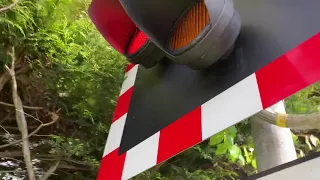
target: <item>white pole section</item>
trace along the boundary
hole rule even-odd
[[[255,151],[257,163],[258,172],[260,172],[291,161],[296,159],[297,157],[294,145],[292,138],[290,129],[286,128],[282,128],[271,124],[261,119],[257,116],[253,116],[251,119],[251,133],[253,137],[255,146]],[[281,101],[270,107],[270,110],[280,113],[286,114],[285,109],[283,101]]]

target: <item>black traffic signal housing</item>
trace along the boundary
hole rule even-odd
[[[235,42],[240,32],[241,22],[239,14],[234,9],[232,0],[154,0],[119,0],[128,14],[133,21],[158,47],[166,52],[168,58],[172,60],[174,63],[185,64],[194,69],[206,68],[226,56],[232,51]]]

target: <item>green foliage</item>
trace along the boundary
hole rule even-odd
[[[307,114],[316,112],[320,112],[320,82],[317,83],[304,89],[298,93],[295,94],[286,99],[285,103],[287,112],[293,114],[293,113],[298,114]]]
[[[249,145],[253,146],[252,143],[245,146],[239,146],[236,142],[235,144],[235,140],[242,133],[239,133],[236,126],[231,126],[231,127],[212,136],[209,140],[209,145],[212,147],[216,147],[215,154],[216,155],[223,155],[227,157],[229,161],[230,162],[234,163],[236,162],[243,166],[247,164],[251,164],[254,158],[255,158],[252,152],[254,148]],[[250,150],[249,152],[247,148],[251,149]],[[255,168],[256,170],[256,166],[252,166]]]
[[[307,114],[311,113],[320,112],[320,82],[317,83],[306,88],[291,96],[285,100],[286,109],[288,113],[295,114]],[[294,143],[297,153],[298,157],[303,157],[312,152],[316,152],[320,150],[319,142],[320,134],[318,130],[314,130],[304,131],[294,130],[292,135]]]
[[[102,155],[107,134],[122,81],[124,69],[126,62],[123,56],[113,50],[96,30],[88,16],[87,11],[90,0],[23,0],[12,9],[0,14],[0,25],[1,31],[0,42],[0,63],[1,67],[10,62],[7,53],[11,47],[15,47],[19,61],[28,63],[30,70],[26,75],[30,83],[18,82],[20,86],[25,85],[32,90],[31,99],[23,103],[33,103],[38,106],[43,106],[46,110],[55,111],[61,109],[59,113],[60,119],[56,129],[52,131],[42,133],[49,133],[50,137],[39,139],[48,143],[44,146],[37,149],[43,148],[41,152],[62,160],[72,166],[79,165],[83,168],[89,167],[95,169],[89,173],[77,173],[76,178],[72,175],[60,172],[59,176],[65,179],[95,179],[100,160]],[[5,0],[0,0],[0,7],[11,4]],[[33,143],[38,143],[39,138],[32,138]],[[0,68],[0,75],[4,69]]]
[[[20,93],[25,94],[22,89],[30,89],[30,98],[23,97],[24,103],[43,107],[48,111],[59,111],[60,120],[56,125],[40,132],[46,136],[42,137],[31,137],[32,144],[42,144],[33,149],[33,154],[41,153],[49,157],[60,160],[70,166],[77,166],[77,170],[56,171],[55,179],[80,180],[95,179],[103,151],[106,138],[119,91],[123,78],[123,73],[126,62],[122,56],[111,48],[97,31],[88,17],[87,10],[90,0],[23,0],[12,9],[0,14],[0,27],[1,31],[0,42],[0,75],[2,74],[4,65],[9,63],[10,59],[7,54],[10,48],[14,45],[21,66],[27,66],[30,70],[24,74],[29,81],[19,81]],[[257,167],[252,137],[250,135],[250,122],[246,120],[241,123],[221,131],[207,140],[170,159],[166,162],[138,175],[133,179],[181,180],[238,179],[256,172]],[[286,99],[286,108],[289,113],[303,113],[320,112],[320,82]],[[292,135],[298,154],[301,157],[311,152],[320,150],[319,131],[295,131]],[[6,0],[0,0],[0,8],[13,2]],[[50,165],[52,160],[42,160],[42,164],[45,168]],[[3,90],[2,94],[8,95],[8,91]],[[14,146],[7,151],[16,150]],[[40,120],[46,120],[44,114]],[[39,115],[33,112],[35,116]]]

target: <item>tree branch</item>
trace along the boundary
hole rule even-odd
[[[19,130],[19,128],[18,127],[6,126],[1,126],[7,130]],[[28,126],[28,129],[33,129],[38,128],[38,126]]]
[[[7,150],[3,152],[0,152],[0,157],[19,157],[23,156],[22,152],[20,151],[9,151]]]
[[[270,110],[263,110],[256,115],[260,117],[260,118],[272,124],[279,126],[279,121],[282,121],[282,126],[293,129],[307,130],[312,129],[320,129],[320,113],[306,114],[302,115],[298,115],[286,114],[276,113]]]
[[[18,4],[20,0],[16,0],[15,2],[10,5],[9,5],[5,7],[0,8],[0,12],[3,12],[11,9]]]
[[[26,136],[27,139],[36,134],[41,128],[54,124],[59,118],[59,116],[54,113],[51,113],[51,115],[52,121],[48,123],[43,124],[40,120],[38,121],[42,123],[42,124],[37,127],[37,129],[36,129],[32,132]],[[6,147],[22,142],[24,140],[22,137],[22,139],[12,142],[8,144],[2,145],[1,144],[0,149]]]
[[[10,134],[10,132],[4,127],[0,125],[1,128],[8,134]]]
[[[78,171],[92,171],[92,168],[87,168],[74,166],[65,164],[61,164],[57,167],[63,169],[66,169]]]
[[[23,105],[23,108],[28,109],[36,110],[40,110],[44,108],[40,107],[35,107],[27,106]],[[4,105],[10,107],[16,107],[12,104],[11,104],[4,102],[0,101],[0,105]]]
[[[39,154],[35,154],[37,155],[33,155],[33,158],[36,158],[43,161],[60,161],[60,162],[57,168],[74,170],[89,171],[91,171],[93,168],[88,165],[84,162],[74,160],[66,158],[58,159],[53,155]],[[0,157],[6,158],[10,158],[19,157],[23,156],[23,155],[21,151],[3,151],[5,152],[0,152]],[[71,165],[67,164],[68,163],[75,164],[77,165]],[[67,163],[63,163],[62,161],[67,162]]]
[[[10,80],[10,74],[7,72],[6,72],[1,75],[0,76],[0,93],[6,83]]]
[[[8,66],[4,66],[9,73],[11,77],[12,85],[12,96],[15,107],[18,110],[22,112],[16,112],[16,119],[22,138],[22,147],[24,158],[24,160],[28,174],[29,180],[35,180],[35,176],[31,159],[30,149],[29,144],[27,123],[24,115],[23,110],[22,102],[18,94],[17,89],[17,84],[15,74],[15,59],[16,61],[15,54],[15,49],[16,48],[12,47],[12,51],[10,55],[12,59],[11,69],[10,70]]]
[[[56,161],[48,170],[40,179],[41,180],[46,180],[55,172],[58,167],[60,163],[60,161]]]

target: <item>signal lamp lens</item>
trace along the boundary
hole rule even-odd
[[[142,31],[138,30],[134,36],[131,40],[131,41],[128,47],[127,52],[129,56],[135,53],[142,47],[144,46],[142,45],[145,45],[148,40],[148,38]]]
[[[93,0],[89,8],[89,15],[92,21],[98,30],[109,43],[113,47],[122,54],[124,54],[127,46],[132,36],[136,31],[137,27],[126,13],[119,1],[111,0]]]
[[[195,39],[199,36],[199,35],[205,28],[210,22],[210,20],[209,13],[203,0],[200,0],[197,4],[192,7],[179,21],[175,28],[174,32],[171,38],[170,39],[170,48],[173,50],[177,50],[184,47],[188,45]]]
[[[164,59],[166,54],[158,47],[154,43],[150,41],[148,37],[141,31],[138,28],[127,14],[119,0],[93,0],[89,8],[89,15],[92,21],[98,30],[114,49],[115,49],[120,53],[127,57],[128,61],[135,64],[140,64],[146,68],[151,68]]]

